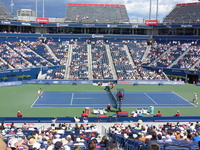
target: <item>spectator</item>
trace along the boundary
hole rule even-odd
[[[59,141],[60,142],[61,141],[59,133],[58,135],[57,133],[54,137],[53,141],[52,139],[53,144],[54,144]]]
[[[57,141],[54,146],[54,149],[57,150],[62,150],[62,145],[63,145],[61,141]]]
[[[108,136],[103,136],[99,144],[102,146],[100,147],[107,147],[109,143],[109,141],[107,137]]]
[[[24,150],[28,150],[29,149],[28,146],[24,145],[19,143],[17,138],[12,138],[8,141],[8,145],[7,150],[18,150],[18,147],[22,147],[23,149]]]
[[[81,140],[79,137],[77,139],[76,137],[76,142],[72,145],[77,146],[75,145],[79,146],[84,147],[85,145]]]
[[[116,142],[115,141],[111,141],[110,143],[109,141],[109,144],[106,148],[106,150],[118,150],[118,147]]]
[[[178,110],[175,115],[176,116],[180,116],[180,112]]]
[[[67,135],[66,138],[67,142],[68,141],[67,145],[73,145],[72,135],[71,137],[71,135]]]
[[[193,141],[200,141],[200,131],[199,131],[197,133],[196,131],[194,138],[193,136]]]
[[[120,90],[117,94],[117,95],[120,100],[123,96],[123,94]]]
[[[90,141],[88,145],[88,149],[91,150],[96,150],[96,143],[94,141]]]
[[[23,116],[20,111],[18,111],[17,116],[18,117],[23,117]]]
[[[58,118],[54,117],[53,116],[52,121],[53,124],[56,123],[57,119]]]
[[[74,119],[76,123],[80,122],[80,119],[78,117],[74,117]]]
[[[111,111],[111,107],[109,103],[107,106],[107,111],[110,112]]]
[[[87,117],[87,114],[83,111],[81,115],[81,117]]]
[[[138,117],[138,115],[136,111],[132,111],[131,113],[132,117]]]
[[[81,150],[81,148],[80,147],[76,145],[73,149],[74,150]]]
[[[84,123],[88,123],[88,118],[87,117],[83,117],[83,121]]]
[[[6,150],[6,144],[2,138],[0,138],[0,149],[2,150]]]
[[[161,117],[162,115],[162,114],[159,110],[158,113],[154,116],[157,117]]]
[[[160,146],[156,143],[152,142],[153,143],[149,143],[148,146],[148,150],[160,150]]]
[[[14,130],[16,129],[12,128],[11,129],[9,133],[10,134],[15,134],[15,131]]]
[[[142,117],[143,115],[144,114],[140,111],[138,114],[138,117]]]
[[[24,135],[22,131],[22,129],[18,128],[20,129],[18,129],[16,134],[19,136],[23,136]]]
[[[186,138],[183,140],[188,141],[193,141],[193,138],[191,134],[188,134]]]

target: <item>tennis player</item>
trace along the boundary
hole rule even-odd
[[[194,95],[193,104],[196,100],[197,105],[198,103],[198,96],[195,92]]]
[[[40,98],[41,97],[42,99],[42,94],[43,92],[41,87],[38,91],[38,98]]]

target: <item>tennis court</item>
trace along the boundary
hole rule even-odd
[[[44,91],[43,93],[43,97],[41,98],[37,98],[31,107],[106,107],[108,103],[114,105],[118,102],[113,101],[110,97],[108,93],[109,92],[103,91]],[[139,92],[131,91],[126,91],[124,94],[124,99],[122,103],[121,107],[147,107],[151,106],[158,107],[197,107],[172,91],[137,91]],[[112,91],[112,93],[116,100],[116,96],[117,92]]]

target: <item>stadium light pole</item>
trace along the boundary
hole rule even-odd
[[[13,8],[14,4],[13,0],[11,0],[11,5],[10,3],[11,8],[11,12],[13,16]]]
[[[43,19],[44,17],[44,0],[43,1]]]
[[[149,11],[149,20],[151,20],[151,4],[152,6],[151,0],[150,0],[150,4]]]
[[[35,7],[36,13],[36,19],[37,17],[37,13],[38,9],[37,11],[38,4],[37,6],[38,2],[37,0],[36,1],[35,5],[36,9]]]
[[[159,3],[158,0],[157,0],[157,4],[156,13],[156,20],[158,20],[158,6],[159,8],[158,3]]]

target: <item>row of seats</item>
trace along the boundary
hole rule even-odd
[[[176,24],[194,24],[199,23],[200,19],[199,16],[200,14],[198,10],[199,10],[200,6],[200,4],[198,4],[192,3],[188,5],[183,5],[179,6],[179,5],[177,6],[164,18],[163,23]]]
[[[160,70],[156,71],[152,71],[142,68],[141,65],[144,65],[158,67],[168,67],[172,64],[172,68],[177,68],[189,70],[192,66],[192,69],[198,70],[200,65],[198,61],[199,55],[199,47],[197,42],[192,42],[182,43],[175,41],[167,43],[159,43],[155,42],[147,49],[147,43],[144,41],[125,41],[117,43],[108,43],[110,52],[113,62],[115,68],[113,71],[110,61],[111,60],[108,56],[108,50],[106,50],[106,45],[103,41],[99,41],[91,42],[91,60],[88,60],[88,45],[86,42],[80,43],[75,40],[72,44],[72,49],[71,60],[69,68],[69,79],[80,79],[89,80],[89,67],[92,67],[92,75],[94,79],[113,79],[113,75],[115,70],[119,81],[120,80],[130,79],[137,80],[159,80],[166,79],[165,75]],[[0,49],[2,69],[18,69],[39,67],[44,66],[48,66],[67,65],[68,58],[69,42],[56,43],[51,41],[47,42],[49,46],[50,50],[47,50],[47,47],[40,41],[34,42],[26,41],[22,41],[20,40],[16,42],[11,42],[7,41],[3,44],[1,44],[1,49]],[[66,70],[61,73],[65,74]],[[146,57],[144,61],[142,57]]]

